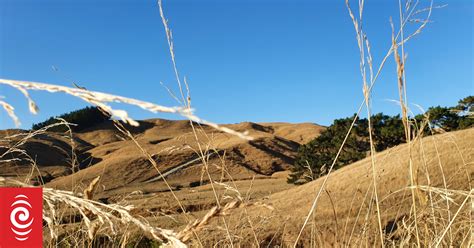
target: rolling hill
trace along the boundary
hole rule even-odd
[[[147,151],[156,164],[156,169],[134,142],[116,129],[112,122],[105,122],[74,134],[72,139],[63,134],[48,132],[33,137],[20,146],[34,159],[39,170],[33,171],[33,175],[41,174],[46,186],[61,189],[81,189],[96,177],[101,176],[100,185],[98,194],[104,198],[130,191],[130,188],[152,188],[156,191],[168,190],[163,177],[175,188],[180,188],[208,182],[210,178],[222,181],[244,179],[255,177],[270,177],[273,173],[286,170],[292,163],[299,145],[317,136],[324,127],[308,123],[297,124],[283,123],[255,123],[249,122],[223,125],[238,131],[248,131],[254,140],[248,141],[220,132],[208,127],[187,121],[175,121],[159,119],[142,120],[139,127],[127,127],[138,144]],[[4,176],[27,176],[31,168],[24,163],[12,161],[0,164]],[[200,155],[205,155],[210,175],[203,176],[203,162]],[[6,141],[10,146],[21,140],[21,136]],[[28,135],[28,131],[18,130],[16,132]],[[76,168],[71,167],[71,161],[76,161]],[[164,174],[162,178],[157,170]]]
[[[33,171],[27,162],[11,161],[0,164],[1,175],[23,179],[41,174],[47,187],[81,192],[95,177],[101,176],[94,199],[107,203],[121,202],[135,206],[131,213],[141,216],[158,227],[181,230],[191,222],[204,216],[217,204],[223,205],[240,198],[243,204],[227,213],[225,219],[220,217],[212,218],[206,227],[198,231],[199,241],[191,238],[190,245],[232,244],[243,246],[264,246],[293,246],[304,222],[324,181],[325,176],[301,186],[286,184],[287,170],[292,163],[298,146],[317,136],[325,128],[314,124],[264,123],[238,123],[225,126],[240,131],[248,131],[255,140],[246,141],[188,121],[153,120],[140,121],[140,127],[129,130],[137,143],[149,153],[157,168],[150,163],[134,142],[116,130],[110,121],[75,134],[72,138],[54,133],[45,133],[21,142],[28,132],[23,130],[1,131],[2,142],[6,145],[24,149],[37,166]],[[464,201],[472,192],[474,172],[474,128],[446,133],[418,139],[409,145],[403,144],[376,154],[374,160],[381,221],[385,242],[396,244],[409,244],[415,242],[414,213],[416,207],[420,241],[427,245],[432,244],[431,237],[438,237],[446,227],[451,227],[445,237],[453,244],[464,244],[469,231],[470,205]],[[379,232],[377,213],[373,194],[372,161],[370,157],[333,172],[328,178],[310,218],[298,241],[298,246],[319,245],[377,245]],[[417,188],[410,188],[410,160],[412,168]],[[71,159],[77,159],[77,168],[71,168]],[[76,158],[70,155],[72,150],[76,151]],[[454,225],[449,225],[454,218],[458,218]]]

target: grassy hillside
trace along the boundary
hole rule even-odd
[[[438,242],[443,245],[452,244],[456,246],[465,245],[469,242],[471,232],[470,221],[471,202],[474,172],[474,129],[471,129],[427,137],[412,143],[412,160],[418,174],[416,205],[412,202],[409,186],[409,157],[408,144],[401,145],[376,155],[377,171],[376,171],[381,212],[386,244],[407,246],[416,242],[413,213],[416,206],[420,242],[425,246],[432,245]],[[371,160],[368,158],[336,171],[328,177],[326,188],[318,199],[314,214],[306,225],[298,244],[306,246],[312,245],[321,246],[347,245],[356,246],[377,243],[378,228],[374,208],[371,177]],[[277,245],[292,246],[314,202],[315,197],[325,178],[320,178],[310,183],[272,194],[261,203],[271,206],[274,211],[260,205],[249,207],[244,210],[235,210],[227,220],[230,232],[239,237],[233,241],[244,246],[255,245],[257,239],[260,245]],[[217,217],[216,222],[209,225],[199,238],[207,240],[216,240],[223,235],[222,223]]]
[[[213,132],[211,128],[203,126],[195,137],[189,121],[173,121],[158,119],[141,121],[138,128],[128,127],[138,144],[149,152],[152,158],[156,162],[157,168],[141,153],[134,142],[126,137],[115,128],[112,122],[104,122],[82,131],[73,134],[72,139],[53,132],[47,132],[30,139],[19,147],[25,150],[30,157],[34,158],[39,169],[35,174],[47,175],[46,186],[61,189],[74,189],[79,191],[100,174],[101,178],[96,195],[103,197],[108,197],[138,189],[151,189],[155,191],[167,190],[166,184],[159,175],[157,169],[161,172],[174,189],[208,183],[209,179],[203,175],[203,161],[198,147],[201,148],[213,180],[226,181],[233,179],[250,179],[254,177],[269,177],[275,172],[288,169],[301,142],[314,138],[324,128],[313,124],[264,123],[266,124],[249,123],[231,124],[224,126],[240,131],[248,130],[255,140],[249,141],[219,132]],[[22,180],[29,175],[30,168],[26,162],[22,164],[15,161],[0,164],[3,168],[1,176],[19,176]],[[4,144],[14,144],[22,136],[12,138]],[[76,170],[70,163],[76,163]]]
[[[106,124],[74,135],[78,149],[94,158],[96,162],[77,172],[70,170],[66,174],[57,174],[45,186],[81,192],[100,174],[93,199],[110,204],[118,203],[135,206],[130,214],[143,217],[153,225],[174,230],[184,230],[194,221],[203,225],[195,229],[196,235],[187,237],[187,242],[192,245],[231,244],[245,246],[279,245],[288,246],[294,245],[299,234],[298,245],[306,246],[379,244],[377,237],[378,228],[371,177],[371,159],[367,158],[333,172],[327,179],[324,189],[315,204],[315,199],[326,176],[301,186],[286,184],[285,160],[275,154],[293,156],[298,143],[289,140],[306,128],[305,134],[317,135],[321,127],[305,124],[242,123],[227,125],[237,130],[247,129],[257,140],[245,141],[219,133],[213,133],[212,144],[216,150],[225,151],[225,155],[218,153],[203,163],[199,158],[193,163],[164,177],[174,191],[169,190],[163,179],[158,177],[152,165],[136,151],[136,147],[128,141],[121,140],[119,133],[110,132]],[[417,139],[410,144],[404,144],[379,153],[375,156],[377,185],[385,243],[395,245],[407,245],[419,241],[427,246],[438,242],[443,245],[465,245],[469,242],[470,226],[470,197],[472,193],[474,170],[474,128]],[[197,145],[189,132],[191,127],[187,121],[170,121],[157,119],[144,121],[141,129],[132,130],[139,144],[156,154],[167,147],[175,147],[154,157],[163,173],[170,168],[196,158],[191,147]],[[47,144],[51,151],[41,150],[49,160],[38,159],[38,168],[43,174],[58,166],[47,166],[65,154],[55,155],[54,148],[66,153],[71,148],[63,145],[68,141],[53,134],[45,134],[26,143],[24,149],[35,152],[35,144]],[[61,233],[75,233],[82,218],[74,211],[63,212],[63,223]],[[8,167],[4,163],[1,176],[25,178],[31,175],[19,170],[20,164]],[[409,169],[410,157],[416,172],[415,203],[411,195]],[[136,242],[151,242],[137,230],[133,228],[126,231]],[[206,166],[213,181],[212,185],[201,172]],[[216,212],[216,200],[227,210],[223,213]],[[313,206],[314,214],[304,223]],[[277,161],[282,166],[276,170],[273,166]],[[104,234],[99,231],[95,236],[99,239]],[[241,156],[231,156],[232,152],[238,152]],[[198,140],[204,140],[207,136],[203,134]],[[255,167],[244,166],[245,161]],[[68,164],[59,164],[64,170]],[[122,237],[125,233],[119,233],[115,237]],[[230,234],[232,239],[223,238]],[[413,210],[417,217],[415,222]]]

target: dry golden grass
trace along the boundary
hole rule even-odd
[[[439,242],[441,246],[469,246],[471,230],[470,223],[471,206],[467,203],[472,199],[472,177],[474,173],[474,128],[420,139],[412,143],[412,151],[413,163],[417,165],[420,178],[416,187],[422,195],[417,201],[418,209],[419,240],[422,246],[433,246]],[[373,188],[371,178],[372,161],[370,157],[354,164],[335,171],[326,182],[325,192],[321,197],[312,217],[300,238],[297,245],[309,246],[318,244],[328,246],[362,246],[379,243],[378,235],[379,227],[372,194]],[[273,210],[256,206],[235,210],[227,217],[229,230],[235,246],[273,246],[282,244],[286,247],[294,244],[306,214],[312,206],[312,197],[320,188],[325,180],[321,178],[313,182],[274,193],[266,197],[258,197],[252,200],[272,206]],[[414,217],[412,211],[412,206],[408,156],[409,145],[405,144],[375,155],[377,169],[376,173],[379,192],[384,244],[390,246],[404,246],[416,244],[417,239],[414,227]],[[222,239],[226,231],[219,220],[213,220],[206,229],[199,232],[200,241],[209,244],[215,243],[231,245]],[[197,193],[190,198],[201,196],[206,199],[204,188],[196,188]],[[268,179],[263,179],[261,187],[272,188]],[[453,207],[450,210],[451,220],[448,216],[446,198]],[[253,224],[253,228],[257,235],[258,244],[253,236],[249,221]],[[155,220],[157,224],[170,217],[162,217]],[[200,216],[206,214],[205,209],[194,213]],[[448,190],[443,187],[445,177]],[[177,218],[178,214],[170,215]],[[183,192],[183,197],[189,193]],[[277,183],[284,184],[283,180]]]
[[[423,30],[430,21],[431,13],[435,7],[431,1],[427,8],[421,8],[419,1],[399,2],[399,27],[392,23],[392,44],[376,68],[373,60],[369,39],[363,28],[364,1],[358,1],[358,13],[354,13],[347,0],[346,4],[355,29],[360,58],[363,98],[354,121],[365,107],[367,115],[371,116],[373,88],[388,59],[393,55],[396,63],[396,80],[407,143],[383,152],[375,153],[372,127],[369,120],[371,150],[368,158],[335,171],[334,166],[344,146],[344,141],[327,175],[303,186],[287,185],[284,173],[272,174],[291,165],[298,143],[303,143],[317,136],[322,128],[305,124],[295,126],[278,123],[219,125],[203,120],[193,114],[187,80],[180,77],[175,57],[171,31],[160,0],[158,4],[167,39],[179,94],[170,93],[180,106],[170,107],[100,92],[34,82],[0,79],[0,84],[8,85],[20,91],[26,97],[32,114],[39,110],[29,93],[32,89],[66,93],[97,106],[123,122],[113,121],[80,133],[50,134],[46,128],[32,132],[5,132],[2,136],[0,164],[4,169],[0,181],[1,185],[29,186],[33,178],[44,187],[46,232],[44,246],[116,246],[139,245],[143,246],[160,245],[183,247],[187,245],[204,247],[317,246],[456,246],[471,247],[473,243],[472,204],[473,200],[472,179],[474,175],[474,129],[424,137],[417,131],[427,123],[416,123],[409,116],[405,69],[405,43]],[[172,122],[157,120],[136,122],[125,111],[109,107],[110,101],[134,105],[154,113],[161,112],[174,113],[186,117],[190,121]],[[56,149],[54,154],[64,155],[66,163],[52,165],[50,160],[37,160],[29,154],[38,147],[30,145],[46,142],[48,149]],[[426,14],[412,33],[405,33],[406,26],[414,15]],[[90,161],[93,166],[77,171],[81,154],[101,161]],[[20,124],[12,105],[0,100],[0,105],[16,123]],[[13,169],[7,165],[20,163],[20,167]],[[45,171],[44,164],[57,167]],[[182,161],[194,161],[189,165],[182,165]],[[177,166],[184,166],[175,172],[170,170]],[[46,174],[52,182],[44,181]],[[148,239],[139,241],[144,234]],[[73,125],[63,121],[60,125]]]

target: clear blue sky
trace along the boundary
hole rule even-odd
[[[362,98],[358,51],[354,31],[343,0],[309,1],[249,1],[198,1],[164,0],[164,9],[173,31],[178,66],[182,75],[188,77],[193,103],[199,116],[220,123],[279,121],[292,122],[311,122],[328,125],[336,118],[348,116],[355,112]],[[155,1],[138,1],[0,0],[0,78],[36,81],[71,86],[73,81],[92,90],[101,91],[140,99],[170,106],[176,104],[161,85],[160,81],[176,89],[163,27]],[[435,5],[449,3],[447,7],[435,11],[432,16],[433,23],[407,45],[408,60],[406,65],[409,101],[425,107],[436,105],[455,105],[458,99],[474,94],[473,71],[473,0],[435,1]],[[31,127],[31,123],[85,106],[83,101],[66,95],[40,92],[31,92],[42,112],[35,116],[28,113],[26,100],[16,91],[0,85],[0,95],[15,107],[25,129]],[[378,64],[390,45],[391,34],[389,16],[398,22],[398,1],[368,0],[365,11],[365,27],[372,44],[374,63]],[[400,108],[386,99],[398,99],[394,63],[391,57],[374,91],[373,100],[374,112],[397,114]],[[170,115],[154,115],[133,107],[124,107],[135,119],[156,118],[177,118]],[[0,129],[13,127],[13,122],[1,111]],[[52,71],[51,66],[59,67],[59,72]],[[429,1],[422,0],[425,7]]]

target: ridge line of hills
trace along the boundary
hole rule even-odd
[[[109,120],[91,127],[74,133],[73,138],[77,159],[78,171],[73,171],[71,164],[72,157],[70,139],[59,133],[47,132],[31,139],[21,146],[35,160],[40,172],[34,176],[41,176],[46,186],[64,189],[76,188],[76,186],[85,185],[98,175],[103,175],[100,183],[103,196],[108,197],[124,191],[129,185],[138,186],[152,183],[157,191],[165,190],[162,180],[156,180],[158,174],[149,161],[147,161],[132,141],[126,139],[113,125]],[[217,152],[220,156],[208,156],[208,162],[213,180],[231,180],[249,179],[253,177],[269,177],[276,172],[287,170],[292,164],[299,146],[315,138],[325,128],[316,124],[306,123],[291,124],[282,122],[265,123],[242,122],[244,123],[222,125],[238,131],[248,131],[254,140],[248,141],[217,131],[203,124],[197,132],[199,142],[202,147],[208,147],[206,153],[211,154]],[[189,120],[178,120],[150,119],[141,121],[139,127],[127,127],[140,145],[152,155],[161,172],[167,172],[166,178],[174,187],[181,188],[207,181],[202,175],[202,164],[196,153],[198,147]],[[3,176],[14,176],[27,175],[31,168],[25,163],[0,163]],[[14,133],[26,133],[26,130],[5,130],[0,132],[1,137]],[[42,181],[37,178],[36,183]]]

